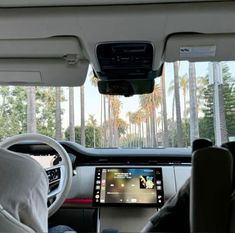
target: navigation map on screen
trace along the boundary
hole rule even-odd
[[[162,207],[164,198],[163,197],[163,189],[161,169],[162,168],[102,168],[97,168],[96,171],[95,187],[94,192],[94,202],[97,204],[155,204]]]

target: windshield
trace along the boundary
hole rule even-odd
[[[87,147],[102,148],[112,148],[116,147],[127,148],[185,147],[189,147],[194,139],[200,137],[209,138],[218,145],[223,142],[235,139],[235,96],[234,83],[235,69],[234,62],[203,62],[197,63],[181,62],[165,63],[162,77],[155,78],[155,86],[153,94],[140,95],[129,97],[111,96],[98,94],[97,80],[93,75],[92,69],[89,68],[85,84],[81,87],[36,87],[0,86],[0,139],[21,133],[32,132],[42,133],[58,140],[67,140],[74,141]]]

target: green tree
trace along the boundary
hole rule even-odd
[[[234,125],[235,119],[235,79],[230,72],[229,67],[225,64],[223,64],[223,88],[224,104],[225,114],[226,124],[226,128],[228,136],[228,137],[233,136],[235,136],[235,123]]]
[[[8,87],[2,86],[4,87],[0,87],[0,122],[1,126],[0,131],[0,140],[10,136],[26,132],[26,89],[23,87]]]
[[[90,127],[94,128],[93,129],[93,146],[95,149],[96,145],[96,132],[97,124],[97,120],[96,120],[94,115],[89,115],[87,122],[87,126]]]
[[[10,136],[18,134],[27,132],[27,109],[29,112],[27,96],[29,98],[29,90],[31,91],[32,88],[24,87],[16,86],[18,87],[0,87],[0,123],[2,126],[0,130],[0,139]],[[36,114],[35,118],[37,130],[37,132],[53,137],[55,136],[55,89],[51,87],[38,87],[32,92],[35,92],[35,108]],[[63,102],[64,100],[63,91],[61,94],[61,98]],[[63,114],[63,111],[60,113]]]
[[[235,127],[234,123],[235,119],[235,96],[234,81],[235,81],[231,74],[229,70],[229,67],[225,64],[224,63],[222,67],[223,83],[222,88],[223,94],[224,106],[224,110],[226,123],[228,134],[228,136],[234,136],[235,134]],[[208,75],[205,79],[207,83],[208,87],[203,88],[203,95],[202,95],[204,102],[205,103],[203,108],[202,109],[204,116],[199,119],[199,128],[200,136],[209,138],[215,142],[214,127],[214,121],[213,119],[214,115],[213,106],[214,108],[213,99],[213,86],[209,84],[208,79]]]
[[[94,131],[94,127],[90,125],[86,125],[85,130],[85,140],[86,142],[85,146],[89,148],[94,148],[94,134],[93,136]],[[101,140],[100,142],[101,135],[101,131],[99,127],[95,127],[95,133],[96,143],[95,141],[96,147],[101,147]],[[74,142],[81,144],[81,126],[76,126],[75,129],[75,135],[76,141]],[[69,128],[67,128],[65,132],[65,137],[68,141],[70,137],[69,134]]]
[[[55,120],[56,104],[56,100],[55,91],[53,87],[37,87],[36,90],[36,114],[37,132],[48,136],[53,137],[55,136],[55,124],[56,124]]]

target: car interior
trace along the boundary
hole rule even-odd
[[[104,96],[122,96],[128,100],[132,96],[146,95],[152,93],[156,82],[165,71],[167,80],[167,64],[182,64],[186,61],[192,63],[209,62],[215,64],[222,62],[230,62],[235,60],[235,2],[230,0],[85,0],[55,0],[51,1],[41,0],[0,0],[0,86],[79,87],[84,85],[89,69],[97,81],[96,89]],[[38,157],[51,154],[56,158],[51,167],[44,166],[49,180],[48,206],[49,214],[49,226],[68,225],[78,232],[103,232],[112,229],[118,232],[141,232],[149,223],[149,219],[159,211],[170,198],[178,192],[187,179],[191,177],[190,210],[190,232],[222,232],[230,226],[230,232],[235,232],[231,200],[233,181],[233,164],[234,146],[230,139],[224,140],[221,136],[219,142],[209,137],[217,147],[198,138],[193,146],[191,141],[185,146],[165,146],[163,141],[159,147],[137,146],[126,147],[116,146],[87,148],[74,141],[66,140],[55,140],[50,137],[39,134],[22,133],[8,138],[1,138],[1,147],[15,152],[28,154]],[[16,227],[18,232],[35,232],[18,222],[14,221],[2,207],[0,202],[0,231],[5,231],[4,226],[9,223],[12,233]],[[175,131],[175,142],[181,136]],[[171,128],[170,121],[166,121],[166,125]],[[218,125],[214,121],[214,126],[218,131]],[[231,73],[234,66],[231,62]],[[146,232],[152,232],[150,227]],[[210,127],[205,124],[202,128]],[[172,101],[167,98],[166,103]],[[222,142],[226,145],[221,147]],[[138,190],[132,188],[136,186]]]

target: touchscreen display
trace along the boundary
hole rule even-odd
[[[94,204],[98,206],[103,205],[140,204],[144,204],[159,207],[163,205],[164,198],[163,191],[162,172],[161,168],[97,168],[96,171],[94,193]]]

